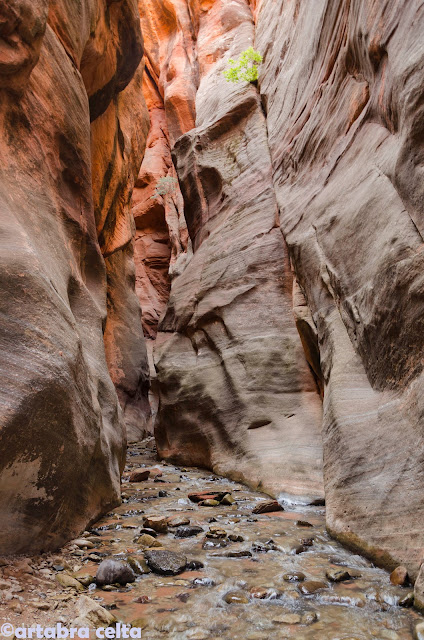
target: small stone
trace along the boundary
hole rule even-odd
[[[274,617],[272,620],[272,622],[280,624],[286,624],[290,625],[299,624],[301,621],[301,616],[297,614],[286,613],[288,614],[284,614]]]
[[[327,588],[328,586],[327,584],[320,581],[309,580],[302,583],[299,587],[300,592],[304,595],[309,595],[314,593],[319,590]]]
[[[87,587],[91,584],[95,583],[95,577],[89,574],[78,575],[78,580],[83,586]]]
[[[30,605],[39,610],[46,611],[48,611],[50,608],[50,604],[46,602],[38,601],[32,601],[34,602],[30,602]]]
[[[244,540],[244,538],[240,535],[234,534],[230,534],[229,536],[228,534],[228,539],[233,542],[243,542]]]
[[[168,527],[167,518],[162,516],[145,516],[144,519],[144,526],[152,529],[160,533],[168,533]]]
[[[221,503],[223,505],[230,506],[234,504],[235,504],[236,500],[234,498],[231,494],[227,494],[222,498]]]
[[[350,578],[350,574],[347,570],[343,570],[330,568],[326,572],[326,577],[332,582],[340,582],[351,579]]]
[[[313,525],[307,521],[299,520],[295,522],[296,526],[301,527],[309,528],[313,527]]]
[[[317,612],[313,611],[308,611],[304,613],[303,612],[301,619],[301,623],[308,626],[318,621],[319,617]]]
[[[275,500],[267,500],[260,503],[253,509],[252,513],[255,514],[271,513],[273,512],[284,511],[283,507]]]
[[[408,608],[413,606],[414,604],[414,594],[413,592],[409,592],[399,600],[399,606],[401,607]]]
[[[150,474],[150,470],[141,468],[135,470],[131,473],[129,479],[127,480],[131,483],[133,483],[142,482],[148,479]]]
[[[304,581],[306,577],[304,573],[303,573],[299,571],[295,572],[290,572],[283,575],[283,579],[286,581],[291,582],[300,582]]]
[[[140,529],[140,535],[146,534],[151,536],[155,538],[158,536],[158,532],[153,529],[146,527],[144,527]]]
[[[393,585],[400,586],[405,586],[408,582],[408,574],[407,569],[403,566],[398,566],[390,575],[390,581]]]
[[[175,516],[173,517],[168,519],[168,526],[172,528],[177,527],[185,526],[190,524],[190,520],[188,517],[184,516]]]
[[[151,573],[151,570],[145,561],[144,557],[138,557],[128,556],[127,561],[130,567],[131,567],[135,574],[141,575]]]
[[[182,526],[184,527],[179,527],[175,532],[175,538],[184,538],[193,537],[198,535],[203,532],[203,528],[199,526]]]
[[[149,550],[145,552],[145,558],[149,567],[151,568],[153,572],[163,575],[176,575],[183,572],[187,565],[187,559],[185,555],[165,550]]]
[[[232,558],[237,558],[252,557],[252,553],[248,550],[241,550],[237,551],[230,551],[226,553],[225,552],[225,557]]]
[[[197,571],[203,568],[204,568],[204,564],[200,561],[196,560],[191,560],[193,561],[189,561],[186,567],[186,570],[189,571]]]
[[[96,581],[97,585],[102,586],[109,585],[117,583],[123,585],[134,582],[135,580],[135,574],[129,565],[121,561],[109,558],[103,561],[99,566],[96,573]]]
[[[209,636],[209,634],[203,630],[199,628],[193,628],[195,629],[191,629],[186,632],[186,637],[190,640],[206,640]]]
[[[76,606],[78,617],[73,622],[71,626],[96,628],[102,625],[107,626],[116,622],[116,619],[114,615],[87,596],[81,596],[78,600]]]
[[[145,629],[148,625],[148,620],[145,618],[141,618],[141,617],[136,619],[131,622],[131,627],[134,628]]]
[[[223,599],[228,604],[247,604],[249,603],[249,599],[248,597],[243,591],[239,590],[234,590],[236,591],[231,591],[226,594]]]
[[[256,599],[265,599],[270,597],[271,590],[269,588],[265,587],[251,587],[250,592],[251,596]]]
[[[313,537],[308,537],[310,538],[305,538],[301,539],[301,545],[303,545],[305,547],[309,547],[313,545],[314,539]]]
[[[164,490],[160,490],[158,493],[158,497],[160,498],[167,497],[168,495],[168,493]]]
[[[309,549],[307,547],[301,544],[302,545],[297,545],[294,549],[294,553],[297,555],[305,552]]]
[[[75,590],[80,592],[84,591],[84,587],[79,581],[65,573],[60,573],[55,576],[57,581],[62,587],[71,588]]]
[[[207,539],[208,538],[215,539],[223,539],[227,537],[227,532],[219,527],[217,526],[211,526],[206,534]]]
[[[143,548],[152,548],[163,547],[162,543],[155,539],[154,537],[147,534],[144,534],[134,540]]]
[[[57,565],[53,565],[52,567],[55,571],[59,572],[64,571],[64,566],[62,565],[55,564]]]
[[[222,500],[229,492],[221,492],[207,491],[205,492],[201,492],[188,494],[189,500],[195,503],[200,503],[206,500],[212,499],[218,501]]]
[[[71,542],[75,545],[82,549],[85,548],[90,548],[90,549],[94,548],[94,544],[90,541],[88,539],[82,538],[81,539],[77,539]]]
[[[215,583],[211,578],[207,577],[204,577],[200,578],[195,578],[192,583],[195,586],[209,586],[207,587],[215,586]]]
[[[212,499],[207,499],[199,503],[199,506],[206,507],[215,507],[219,505],[220,504],[218,500]]]

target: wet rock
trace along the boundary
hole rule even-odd
[[[160,490],[158,493],[158,497],[160,498],[167,497],[168,495],[167,491],[164,490]]]
[[[130,566],[127,563],[109,558],[103,561],[102,561],[97,570],[96,575],[96,582],[98,586],[102,586],[114,584],[119,584],[124,585],[135,581],[135,575]]]
[[[305,538],[301,539],[301,545],[305,546],[303,547],[308,547],[312,546],[314,541],[314,537],[307,537],[309,538]]]
[[[53,569],[58,572],[64,571],[64,567],[63,565],[55,564],[56,565],[52,565],[52,569]]]
[[[206,507],[215,507],[219,505],[220,504],[218,500],[212,499],[207,499],[199,503],[199,506]]]
[[[77,617],[73,622],[71,626],[96,628],[96,627],[114,624],[117,621],[114,615],[87,596],[81,596],[76,603]]]
[[[284,574],[283,577],[284,580],[290,582],[300,582],[304,581],[306,577],[305,574],[299,571],[295,571],[293,572],[289,572]]]
[[[146,516],[144,519],[144,526],[150,528],[159,533],[168,533],[168,527],[167,518],[163,516]]]
[[[193,537],[198,535],[203,532],[203,528],[199,526],[182,526],[184,527],[179,527],[175,532],[175,538],[184,538]]]
[[[192,493],[188,494],[189,500],[195,503],[199,503],[208,500],[214,500],[219,501],[223,499],[227,494],[226,492],[219,492],[207,491],[209,492],[204,492]]]
[[[281,593],[274,589],[266,587],[252,587],[250,590],[250,595],[255,599],[274,599],[278,597]]]
[[[158,536],[158,532],[148,527],[144,527],[140,529],[140,535],[146,534],[151,536],[155,538]]]
[[[301,623],[308,626],[318,621],[319,617],[317,612],[313,611],[308,611],[304,613],[303,613],[301,617]]]
[[[226,506],[230,506],[236,503],[236,501],[234,497],[230,494],[227,494],[222,498],[221,503],[221,504]]]
[[[190,519],[186,516],[175,516],[173,517],[168,519],[168,526],[172,528],[177,527],[186,526],[190,524]]]
[[[131,626],[132,628],[145,629],[148,625],[148,620],[149,619],[140,617],[131,621]]]
[[[229,533],[228,538],[231,542],[243,542],[244,540],[243,536],[236,534],[230,534]]]
[[[78,580],[84,587],[88,587],[91,584],[95,583],[95,577],[90,574],[84,574],[78,576]]]
[[[414,606],[414,594],[413,592],[409,592],[403,597],[399,600],[399,606],[404,608],[408,608]]]
[[[187,565],[187,559],[185,555],[165,550],[149,550],[145,552],[145,558],[149,567],[151,568],[153,572],[163,575],[176,575],[183,572]]]
[[[247,604],[249,603],[249,599],[245,592],[244,592],[240,590],[229,591],[224,597],[223,600],[228,604]]]
[[[297,520],[295,524],[299,527],[309,528],[313,527],[313,525],[307,521],[301,520]]]
[[[141,575],[151,573],[151,570],[143,557],[128,556],[127,561],[128,564],[134,572],[136,574]]]
[[[202,548],[206,550],[211,549],[223,548],[228,546],[228,542],[224,539],[205,539],[202,545]]]
[[[218,539],[222,538],[223,539],[227,537],[227,532],[219,527],[217,526],[211,526],[213,527],[209,527],[209,531],[206,533],[206,537],[209,538],[214,539]]]
[[[272,621],[275,623],[280,624],[286,624],[290,625],[299,624],[301,621],[301,616],[297,614],[293,613],[285,613],[287,614],[283,614],[273,617]]]
[[[148,479],[150,475],[150,470],[146,469],[135,469],[130,475],[128,481],[132,483],[142,482]]]
[[[341,582],[347,580],[351,578],[349,571],[346,570],[336,569],[331,568],[326,571],[326,577],[332,582]]]
[[[138,545],[139,545],[143,548],[158,548],[163,546],[161,542],[157,540],[152,536],[148,534],[143,534],[135,539]]]
[[[414,629],[414,640],[424,640],[424,621],[422,622],[417,623]]]
[[[204,568],[204,564],[200,561],[196,560],[191,560],[193,561],[189,561],[186,567],[186,570],[189,571],[197,571],[203,568]]]
[[[84,586],[77,580],[69,575],[65,573],[59,573],[56,577],[57,582],[62,586],[66,588],[71,588],[79,592],[84,591]]]
[[[390,582],[394,585],[399,586],[403,586],[407,584],[409,580],[408,573],[407,569],[403,566],[399,566],[394,569],[390,575]]]
[[[260,503],[252,510],[252,514],[260,514],[276,512],[280,511],[284,511],[283,507],[275,500],[268,500]]]
[[[252,557],[253,554],[248,550],[239,550],[237,551],[230,551],[225,553],[224,556],[230,558],[241,558]]]
[[[304,595],[310,595],[320,590],[325,589],[329,586],[325,583],[320,581],[309,580],[302,583],[299,587],[300,592]]]
[[[198,577],[193,580],[192,584],[197,587],[198,586],[207,586],[212,587],[210,586],[215,586],[216,583],[210,578],[208,577]]]
[[[94,544],[90,541],[88,539],[82,538],[81,539],[77,539],[72,541],[72,543],[81,549],[88,548],[94,548]]]
[[[296,555],[301,554],[307,551],[308,551],[308,547],[302,544],[295,546],[294,551],[294,552]]]

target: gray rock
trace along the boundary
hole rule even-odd
[[[176,575],[183,572],[186,568],[187,564],[187,559],[185,555],[166,550],[147,550],[144,555],[148,565],[154,573],[165,575]]]
[[[117,560],[109,558],[101,562],[96,573],[96,582],[98,586],[110,585],[118,583],[123,585],[129,583],[135,582],[135,575],[132,569],[127,563]]]
[[[182,526],[177,529],[174,534],[176,538],[185,538],[197,536],[199,534],[203,532],[203,528],[199,526]]]

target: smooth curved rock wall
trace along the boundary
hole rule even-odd
[[[126,185],[130,173],[137,174],[146,133],[141,132],[138,147],[134,145],[134,134],[121,125],[124,108],[120,93],[127,87],[139,65],[142,54],[142,41],[136,2],[129,0],[115,3],[86,0],[78,4],[70,0],[3,0],[0,4],[0,119],[1,141],[0,168],[1,263],[0,456],[0,553],[39,552],[54,548],[81,531],[90,522],[119,502],[121,472],[124,464],[126,436],[122,415],[106,363],[103,331],[107,318],[106,295],[108,286],[112,301],[122,286],[128,290],[134,286],[133,275],[118,274],[118,288],[108,278],[100,246],[115,269],[117,252],[124,254],[131,241]],[[99,160],[99,147],[110,143],[111,134],[117,156],[107,166]],[[103,207],[109,187],[119,199],[106,211]],[[111,117],[115,126],[103,129],[98,119]],[[139,316],[138,303],[131,318]],[[95,126],[90,132],[90,118]]]

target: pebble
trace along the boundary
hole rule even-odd
[[[299,582],[304,581],[306,577],[305,574],[299,571],[295,572],[284,573],[283,578],[285,581],[292,582]]]
[[[408,574],[407,569],[403,566],[398,566],[390,575],[390,581],[393,585],[400,586],[405,586],[408,582]]]
[[[57,582],[62,586],[66,588],[72,588],[77,591],[84,591],[84,586],[77,580],[69,575],[65,573],[57,573],[56,578]]]
[[[324,589],[328,587],[326,583],[319,581],[309,580],[302,583],[299,587],[300,592],[304,595],[310,595],[316,592],[316,591]]]
[[[242,591],[238,590],[234,591],[231,591],[226,594],[223,599],[228,604],[247,604],[249,603],[249,599],[247,595]]]
[[[99,566],[96,573],[96,582],[98,586],[103,586],[117,583],[123,585],[134,582],[135,580],[135,574],[129,565],[121,561],[109,558],[103,561]]]
[[[349,571],[345,570],[335,569],[331,568],[326,571],[326,577],[332,582],[341,582],[347,580],[349,580],[351,576],[350,575]]]
[[[253,514],[260,514],[276,512],[280,511],[284,511],[283,507],[275,500],[266,500],[268,501],[263,501],[258,504],[252,511]]]
[[[301,520],[297,520],[295,524],[299,527],[306,527],[310,528],[314,526],[313,525],[307,521]]]
[[[196,536],[203,532],[203,528],[199,526],[183,526],[176,529],[175,534],[175,538],[186,538]]]
[[[318,621],[319,617],[317,612],[313,611],[308,611],[304,613],[303,612],[301,619],[301,623],[308,626]]]
[[[220,504],[218,500],[212,499],[207,499],[199,503],[199,506],[206,507],[215,507],[219,505]]]
[[[175,516],[173,517],[168,519],[168,526],[172,528],[173,527],[177,527],[186,526],[190,524],[190,520],[188,517],[184,516]]]
[[[235,534],[230,534],[229,536],[228,534],[228,539],[233,542],[243,542],[244,540],[244,539],[241,535]]]
[[[231,494],[227,494],[222,498],[221,503],[223,505],[230,506],[234,504],[235,504],[236,500],[234,498]]]
[[[128,556],[127,561],[129,565],[135,573],[141,575],[151,573],[151,570],[145,561],[144,557],[138,557]]]
[[[144,526],[154,530],[159,533],[168,533],[168,527],[167,518],[163,516],[145,516],[144,519]]]
[[[146,469],[136,469],[131,473],[128,482],[133,483],[142,482],[148,479],[150,474],[150,470]]]
[[[163,546],[161,542],[157,540],[152,536],[148,534],[143,534],[135,539],[138,545],[139,545],[143,548],[152,548],[161,547]]]
[[[291,613],[286,613],[288,614],[283,614],[275,617],[271,620],[275,623],[292,625],[301,623],[301,616],[297,614]]]
[[[39,610],[46,611],[50,610],[50,604],[46,602],[38,601],[34,601],[29,603],[31,606]]]

